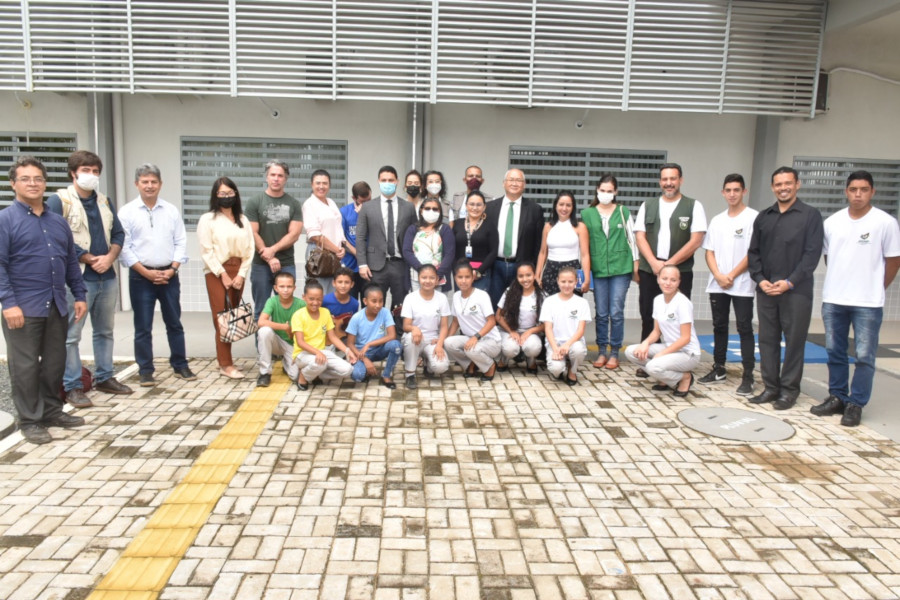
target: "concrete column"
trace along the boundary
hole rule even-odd
[[[426,117],[426,103],[409,103],[409,136],[410,162],[407,166],[407,170],[414,169],[422,170],[426,168],[426,162],[429,158],[430,152],[430,136],[425,132],[429,129]],[[399,174],[399,186],[403,186],[405,171]]]
[[[757,116],[752,173],[748,182],[750,190],[748,205],[758,210],[770,205],[775,201],[771,191],[771,174],[777,167],[776,163],[780,125],[780,118],[771,116]]]

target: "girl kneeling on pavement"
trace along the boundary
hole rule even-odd
[[[577,270],[571,266],[564,266],[558,271],[557,282],[559,293],[552,295],[544,301],[539,318],[545,328],[547,369],[552,376],[565,380],[568,385],[573,386],[577,384],[577,370],[588,355],[584,334],[587,323],[591,321],[591,312],[587,300],[574,294],[577,280]]]
[[[538,320],[545,295],[537,284],[534,264],[522,263],[517,266],[516,277],[499,300],[496,315],[497,322],[501,332],[501,351],[503,364],[498,365],[498,369],[505,370],[508,362],[521,354],[525,357],[527,373],[537,373],[537,358],[541,351],[544,327]]]
[[[421,356],[426,368],[435,375],[440,375],[449,370],[450,365],[448,356],[444,350],[444,344],[448,333],[450,310],[446,295],[434,292],[438,282],[438,270],[431,264],[423,264],[418,271],[419,289],[408,294],[404,300],[401,311],[404,333],[402,339],[407,389],[417,389],[416,366]]]
[[[457,290],[454,294],[451,304],[451,314],[453,318],[446,343],[446,350],[451,359],[463,368],[465,377],[476,376],[475,367],[481,371],[481,381],[492,381],[496,370],[495,359],[500,355],[500,337],[490,297],[486,291],[474,288],[474,268],[464,259],[455,264],[454,273]]]
[[[308,279],[304,287],[304,300],[308,305],[295,312],[291,320],[291,329],[294,335],[294,345],[293,358],[299,369],[296,385],[302,391],[308,390],[310,382],[319,377],[324,380],[346,378],[352,373],[352,363],[356,363],[358,358],[355,350],[342,342],[336,334],[333,320],[328,309],[322,307],[324,292],[322,285],[315,279]],[[342,359],[332,350],[335,346],[347,356],[347,360]]]

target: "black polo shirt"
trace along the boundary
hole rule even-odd
[[[749,272],[752,279],[758,284],[765,279],[772,283],[785,279],[795,286],[791,292],[813,298],[813,275],[822,254],[824,235],[823,220],[818,210],[798,200],[784,214],[779,210],[778,202],[760,212],[755,221],[748,253]]]

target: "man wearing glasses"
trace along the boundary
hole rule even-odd
[[[15,198],[11,206],[0,212],[0,302],[3,314],[2,327],[7,346],[12,395],[23,437],[34,445],[52,442],[48,427],[70,428],[84,425],[84,418],[63,413],[59,391],[65,366],[68,303],[66,293],[67,286],[74,297],[74,321],[79,322],[86,313],[86,289],[81,276],[72,233],[65,219],[47,209],[44,200],[46,185],[46,168],[32,156],[21,156],[8,172]]]
[[[134,318],[134,335],[135,357],[139,367],[140,385],[145,388],[155,386],[153,358],[152,333],[155,305],[159,302],[170,349],[170,363],[177,377],[193,381],[197,376],[189,369],[186,355],[184,331],[181,320],[179,267],[187,262],[185,228],[180,212],[175,206],[159,197],[161,186],[160,169],[155,165],[146,163],[136,169],[135,183],[140,195],[122,208],[118,215],[125,233],[125,240],[120,259],[129,270],[129,288]]]

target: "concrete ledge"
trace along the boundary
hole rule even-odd
[[[14,417],[10,414],[0,410],[0,439],[3,439],[15,431],[16,426]]]

